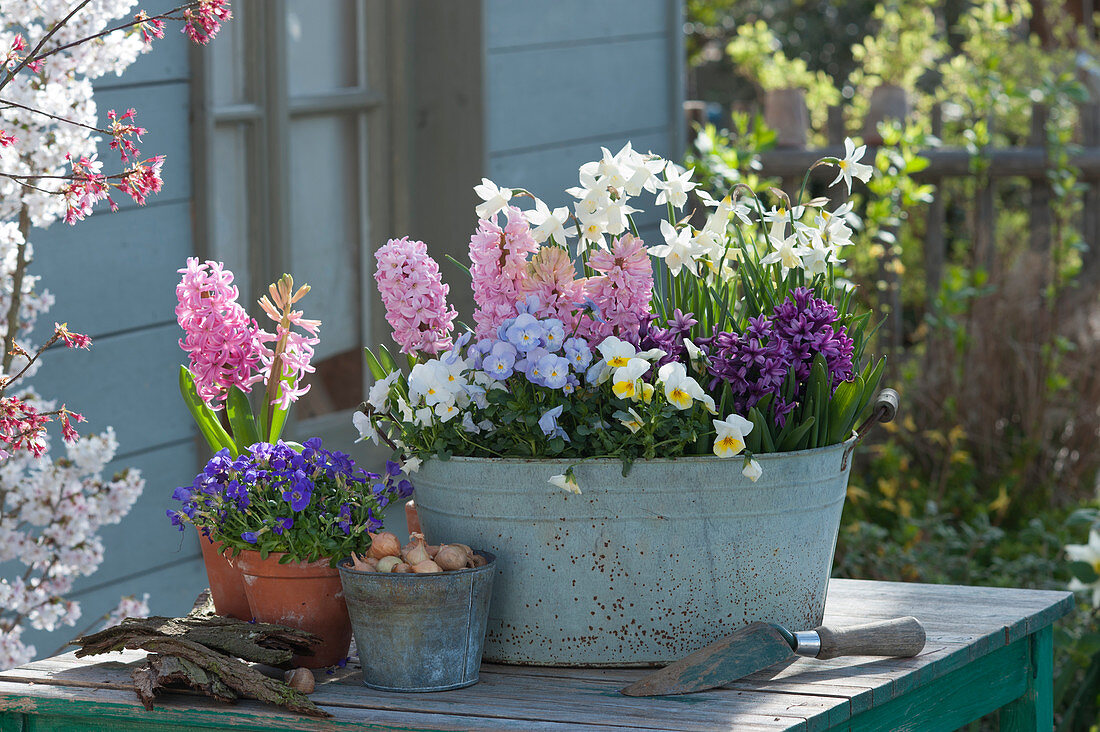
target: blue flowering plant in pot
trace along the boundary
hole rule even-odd
[[[820,623],[857,426],[866,422],[886,362],[867,353],[875,318],[860,306],[845,278],[844,253],[859,223],[850,202],[823,198],[804,200],[809,171],[796,198],[779,191],[764,201],[743,185],[719,201],[696,189],[689,170],[627,146],[581,166],[572,207],[552,208],[528,191],[482,180],[467,265],[474,297],[473,325],[457,332],[438,266],[423,243],[397,238],[378,249],[375,279],[403,364],[383,345],[365,354],[376,381],[355,421],[363,439],[388,442],[416,482],[419,519],[424,529],[496,553],[501,573],[487,632],[487,658],[509,662],[609,664],[667,662],[729,632],[730,626],[759,619],[808,627]],[[866,149],[848,140],[843,157],[824,157],[810,168],[832,166],[845,190],[873,173],[861,160]],[[544,602],[544,591],[566,579],[573,602]],[[693,618],[721,617],[724,623],[686,623],[670,631],[666,619],[685,612]],[[648,247],[641,231],[659,236]]]
[[[293,626],[316,634],[324,640],[314,656],[296,660],[304,666],[318,667],[336,664],[347,655],[351,628],[336,565],[342,558],[369,551],[373,533],[382,529],[381,511],[392,501],[409,496],[412,489],[408,481],[400,478],[396,463],[388,463],[385,476],[358,468],[347,454],[324,449],[319,438],[307,440],[299,450],[283,442],[253,444],[234,457],[224,448],[214,455],[191,485],[177,488],[173,497],[183,504],[170,515],[181,531],[185,523],[200,522],[209,528],[212,538],[225,546],[233,564],[241,573],[251,614],[257,620]]]

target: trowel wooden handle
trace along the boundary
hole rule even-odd
[[[820,639],[820,650],[816,657],[820,659],[859,655],[909,657],[917,655],[924,647],[926,638],[925,629],[915,617],[904,617],[852,626],[841,627],[821,626],[816,629]]]

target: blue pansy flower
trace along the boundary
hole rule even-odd
[[[541,322],[529,313],[524,313],[518,316],[506,332],[506,340],[514,346],[521,352],[526,353],[542,345],[545,329]]]

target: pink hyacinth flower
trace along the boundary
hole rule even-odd
[[[194,377],[198,396],[218,410],[230,387],[237,386],[247,393],[262,376],[258,372],[261,365],[262,344],[260,340],[262,333],[257,324],[237,302],[238,290],[232,285],[233,275],[222,263],[210,261],[200,264],[198,258],[187,259],[187,266],[179,271],[183,276],[176,289],[178,304],[175,310],[178,322],[186,336],[178,342],[189,355],[189,369]]]
[[[450,349],[453,343],[451,334],[457,311],[446,303],[450,287],[443,283],[438,265],[428,254],[425,243],[404,238],[390,240],[376,252],[377,266],[374,275],[386,312],[386,318],[393,331],[393,337],[403,353],[435,355]]]
[[[507,207],[507,222],[503,230],[494,219],[480,219],[478,230],[471,238],[469,246],[473,294],[477,308],[474,314],[477,338],[493,337],[499,324],[516,314],[515,304],[524,299],[524,290],[528,277],[528,255],[539,251],[539,246],[532,236],[529,224],[518,208]]]

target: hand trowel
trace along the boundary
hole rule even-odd
[[[925,645],[925,629],[915,617],[904,617],[845,627],[824,625],[812,630],[792,633],[780,626],[756,622],[657,671],[622,689],[621,693],[630,696],[647,696],[681,694],[718,687],[795,656],[825,659],[847,656],[880,656],[909,657],[917,655]]]

